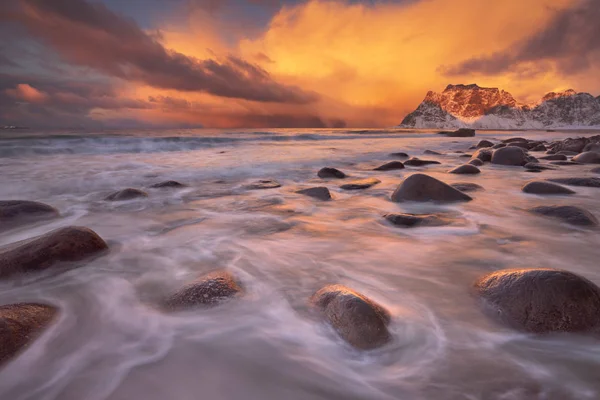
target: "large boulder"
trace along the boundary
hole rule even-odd
[[[432,226],[439,226],[448,225],[452,222],[447,218],[431,214],[420,214],[393,213],[384,215],[384,218],[393,225],[405,228]]]
[[[493,164],[509,166],[522,166],[528,163],[528,159],[527,155],[524,150],[519,147],[507,146],[508,147],[501,148],[494,151],[492,155],[491,162]]]
[[[531,194],[546,195],[565,195],[574,194],[575,192],[570,189],[560,185],[554,183],[543,181],[532,181],[523,186],[522,189],[523,192]]]
[[[445,202],[468,201],[472,200],[472,198],[458,190],[447,184],[434,178],[424,174],[413,174],[404,180],[395,191],[392,195],[391,199],[395,202],[413,201],[422,202],[434,201],[435,202]]]
[[[405,168],[403,163],[399,161],[393,161],[382,165],[374,169],[374,170],[379,171],[386,171],[403,169]]]
[[[594,177],[574,177],[572,178],[559,178],[547,179],[552,182],[568,185],[570,186],[589,187],[600,188],[600,178]]]
[[[56,308],[48,305],[32,303],[19,303],[0,306],[0,365],[13,358],[35,340],[51,323],[57,315],[58,311]]]
[[[562,151],[568,151],[576,153],[582,152],[585,147],[589,142],[589,140],[585,138],[569,138],[562,141],[556,143],[552,146],[552,150],[557,152]]]
[[[432,160],[424,160],[414,157],[407,160],[404,162],[404,166],[405,165],[418,167],[427,165],[440,164],[442,164],[440,162]]]
[[[481,171],[475,166],[471,164],[464,164],[448,171],[448,173],[457,174],[479,174]]]
[[[577,162],[583,164],[600,164],[600,153],[593,151],[587,151],[589,152],[584,152],[572,158],[572,161]]]
[[[478,159],[482,161],[483,162],[487,162],[491,161],[493,152],[493,150],[489,148],[481,148],[483,149],[479,149],[472,155],[472,159]]]
[[[589,151],[600,153],[600,143],[596,142],[590,142],[584,147],[583,152],[591,152]]]
[[[55,218],[59,216],[58,210],[53,207],[43,203],[33,201],[19,200],[9,200],[7,201],[0,201],[0,229],[7,228],[22,224],[40,220]]]
[[[366,189],[371,187],[380,183],[381,181],[375,178],[367,178],[363,179],[360,179],[349,182],[340,186],[341,189],[346,190],[357,190]]]
[[[123,201],[130,200],[138,198],[143,198],[148,197],[147,193],[141,190],[133,188],[127,188],[119,191],[114,192],[106,197],[105,200],[110,201]]]
[[[327,187],[313,187],[311,188],[310,188],[299,190],[295,193],[301,194],[321,200],[326,201],[331,200],[332,198],[331,194]]]
[[[167,297],[163,302],[163,308],[169,311],[180,311],[193,308],[214,306],[223,302],[233,297],[241,295],[243,291],[241,286],[233,275],[226,271],[215,271],[208,274],[204,275]]]
[[[71,226],[52,231],[43,235],[8,245],[0,249],[0,278],[6,278],[19,273],[26,273],[45,270],[59,263],[67,263],[76,262],[101,253],[107,250],[108,246],[103,239],[90,229],[83,227]]]
[[[598,221],[595,216],[588,211],[575,206],[539,206],[530,210],[531,212],[542,215],[562,220],[563,222],[579,226],[594,226],[598,225]]]
[[[390,340],[391,336],[387,328],[391,319],[390,313],[385,308],[363,295],[351,289],[341,285],[329,285],[316,292],[310,299],[311,306],[319,312],[332,326],[343,339],[356,348],[367,350],[382,346]]]
[[[512,326],[521,330],[533,333],[568,332],[584,332],[596,328],[600,323],[600,288],[588,280],[567,271],[544,268],[536,269],[515,269],[498,271],[484,276],[475,283],[476,294],[483,299],[492,313],[497,315],[505,322]]]
[[[341,179],[346,178],[346,174],[336,168],[326,167],[318,171],[318,176],[323,179],[332,178]]]

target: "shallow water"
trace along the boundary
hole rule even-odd
[[[1,134],[0,139],[0,199],[40,200],[59,208],[63,218],[0,233],[0,246],[66,225],[84,225],[96,231],[111,244],[111,253],[65,273],[30,277],[0,283],[0,304],[22,301],[46,301],[62,308],[60,320],[19,357],[0,370],[0,399],[22,400],[303,399],[600,399],[600,343],[597,338],[578,335],[530,336],[508,329],[484,315],[469,290],[476,277],[496,269],[520,267],[552,267],[572,270],[600,285],[600,236],[596,230],[576,228],[524,211],[535,205],[565,204],[582,206],[600,217],[597,188],[574,188],[576,196],[541,197],[522,193],[519,188],[530,179],[592,175],[592,166],[566,166],[534,175],[520,168],[485,165],[478,176],[446,174],[447,170],[466,161],[453,151],[465,151],[480,139],[503,139],[513,136],[552,139],[591,134],[564,132],[480,132],[476,138],[444,138],[429,132],[321,130],[221,131],[187,130],[158,132],[139,131],[86,134],[75,132]],[[375,299],[392,311],[392,343],[367,353],[352,349],[307,311],[307,298],[328,283],[343,283]],[[152,306],[165,294],[201,274],[217,268],[228,268],[241,278],[247,292],[244,297],[212,309],[165,315]],[[473,202],[443,206],[392,203],[389,198],[396,186],[414,171],[423,171],[448,183],[469,182],[480,184],[486,190],[472,193]],[[452,226],[399,229],[383,222],[382,215],[388,212],[443,212],[457,220]],[[315,174],[323,166],[337,167],[355,178],[378,178],[382,183],[364,191],[342,191],[340,181],[322,181]],[[387,154],[402,151],[443,164],[385,172],[371,170],[392,159]],[[124,187],[146,188],[148,199],[111,203],[102,201],[107,194]],[[325,203],[294,193],[299,189],[323,184],[332,191],[335,200]],[[191,186],[183,190],[147,189],[150,184],[173,178]],[[276,179],[282,188],[249,191],[244,186],[257,179]],[[449,153],[442,156],[422,155],[425,149]]]

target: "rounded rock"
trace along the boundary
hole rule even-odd
[[[391,197],[392,201],[397,202],[411,201],[424,202],[432,201],[437,202],[445,202],[468,201],[472,200],[472,198],[458,190],[447,184],[434,178],[424,174],[413,174],[404,180],[394,192]]]
[[[420,166],[430,165],[437,164],[441,164],[440,162],[431,160],[422,160],[418,158],[414,157],[404,162],[404,165],[419,167]]]
[[[448,171],[448,173],[457,174],[479,174],[481,171],[476,166],[469,164],[465,164]]]
[[[521,166],[526,165],[528,161],[527,156],[523,149],[519,147],[507,146],[508,147],[501,148],[494,151],[491,160],[491,164],[510,166]]]
[[[394,214],[385,214],[384,217],[387,221],[396,226],[407,228],[427,226],[441,226],[448,225],[452,222],[446,218],[435,215],[425,214],[420,215],[418,214],[392,213]]]
[[[313,187],[311,188],[310,188],[299,190],[295,193],[301,194],[318,199],[323,201],[327,201],[332,199],[331,193],[327,187]]]
[[[577,162],[583,164],[600,164],[600,153],[598,153],[594,151],[587,151],[589,152],[584,152],[572,158],[572,161]]]
[[[110,201],[123,201],[130,200],[138,198],[143,198],[148,197],[147,193],[141,190],[133,188],[127,188],[122,190],[115,192],[106,197],[105,200]]]
[[[332,178],[341,179],[346,178],[346,174],[336,168],[326,167],[318,171],[318,176],[323,179]]]
[[[2,227],[11,226],[34,221],[55,218],[59,216],[58,210],[53,207],[43,203],[33,201],[19,200],[9,200],[7,201],[0,201],[0,221]]]
[[[361,179],[349,182],[346,184],[340,186],[341,189],[346,190],[360,190],[369,188],[380,183],[381,181],[375,178],[364,178],[366,179]]]
[[[468,163],[468,164],[473,165],[477,167],[485,165],[484,164],[484,162],[477,158],[473,159],[471,159]]]
[[[532,181],[523,186],[522,191],[529,194],[548,195],[565,195],[574,194],[575,192],[570,189],[554,183],[543,181]]]
[[[575,206],[540,206],[529,210],[534,213],[562,220],[563,222],[579,226],[594,226],[598,225],[598,221],[595,216],[588,211]]]
[[[493,145],[495,144],[490,141],[486,140],[481,140],[476,146],[476,148],[487,148],[495,146]]]
[[[493,150],[489,148],[485,148],[481,149],[478,149],[472,156],[473,159],[478,159],[482,161],[483,162],[487,162],[491,161],[493,152]]]
[[[188,186],[177,181],[172,180],[168,180],[151,185],[150,188],[181,188],[186,187]]]
[[[393,161],[382,165],[374,169],[374,170],[379,171],[386,171],[403,169],[405,168],[403,163],[399,161]]]

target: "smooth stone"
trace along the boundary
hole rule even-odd
[[[508,147],[519,147],[528,150],[530,146],[529,145],[527,142],[514,142],[508,144]]]
[[[547,150],[545,153],[545,154],[550,155],[556,154],[556,151],[552,150]]]
[[[493,145],[495,144],[490,141],[486,140],[481,140],[476,146],[476,148],[487,148],[495,146]]]
[[[383,307],[367,297],[343,285],[329,285],[316,292],[310,299],[311,307],[319,312],[345,341],[356,348],[366,350],[377,348],[389,342],[391,335],[387,328],[391,320],[390,313]]]
[[[600,178],[592,177],[587,178],[587,177],[575,178],[553,178],[548,180],[552,182],[573,186],[587,187],[600,188]]]
[[[396,170],[403,169],[405,168],[403,163],[399,161],[393,161],[382,165],[374,169],[374,170],[379,171],[383,171]]]
[[[513,143],[523,142],[527,143],[528,141],[527,139],[520,137],[513,137],[515,138],[511,138],[503,140],[502,143],[508,144]]]
[[[598,222],[594,215],[588,211],[578,207],[572,206],[541,206],[531,209],[531,212],[554,218],[560,219],[569,224],[583,226],[594,226],[598,224]]]
[[[377,179],[373,178],[364,178],[366,179],[362,179],[356,180],[340,186],[341,189],[346,190],[357,190],[366,189],[380,183],[381,181]]]
[[[528,183],[522,187],[522,191],[526,193],[532,194],[547,195],[561,195],[574,194],[575,192],[570,189],[554,183],[543,181],[534,181]]]
[[[556,168],[545,164],[543,164],[532,162],[530,162],[526,164],[525,163],[524,168],[534,170],[556,170]]]
[[[592,151],[587,151],[589,152],[584,152],[572,158],[572,161],[577,162],[583,164],[600,164],[600,153],[599,153]]]
[[[518,147],[506,146],[508,147],[501,148],[494,151],[491,160],[491,164],[510,166],[522,166],[527,164],[528,160],[527,156],[523,149]]]
[[[325,201],[333,199],[332,198],[331,193],[327,187],[313,187],[311,188],[310,188],[299,190],[295,193],[301,194],[321,200]]]
[[[540,152],[544,151],[544,153],[547,149],[545,145],[541,144],[539,144],[531,149],[530,151],[536,152]]]
[[[473,129],[465,128],[461,128],[457,130],[452,132],[442,132],[448,137],[474,137],[476,133],[477,132]]]
[[[226,271],[215,271],[202,276],[171,295],[163,301],[163,306],[166,310],[173,311],[180,311],[193,308],[214,306],[223,302],[233,297],[240,295],[243,291],[240,285],[232,274]]]
[[[404,162],[404,165],[420,167],[419,166],[431,165],[436,164],[441,164],[440,162],[431,160],[422,160],[415,157],[414,157]]]
[[[0,201],[0,223],[2,228],[35,221],[59,217],[59,211],[53,207],[43,203],[33,201],[19,200],[8,200],[6,201]]]
[[[0,249],[0,278],[4,279],[20,273],[26,273],[48,269],[58,263],[80,261],[108,250],[108,246],[103,239],[93,231],[84,227],[70,226],[55,230],[40,236],[7,245]]]
[[[436,215],[426,214],[422,215],[416,214],[395,213],[393,214],[387,214],[383,216],[387,221],[396,226],[408,228],[414,227],[429,226],[439,226],[448,225],[451,223],[450,220]]]
[[[448,173],[457,174],[477,174],[481,172],[476,166],[469,164],[464,164],[448,171]]]
[[[391,157],[403,158],[407,158],[410,156],[406,153],[402,152],[395,152],[390,154]]]
[[[471,158],[472,156],[472,154],[462,154],[458,157],[461,158]]]
[[[550,164],[554,165],[565,166],[570,166],[583,165],[581,164],[576,162],[570,161],[550,161]]]
[[[426,150],[422,153],[428,155],[441,155],[443,154],[435,151],[430,150]]]
[[[507,144],[505,143],[499,143],[492,146],[492,149],[497,149],[505,147],[507,147]]]
[[[560,155],[571,156],[575,156],[579,154],[579,152],[563,150],[556,153],[556,154]]]
[[[484,162],[479,159],[475,158],[477,159],[472,159],[467,163],[473,165],[477,167],[485,165],[484,164]]]
[[[583,152],[590,152],[588,151],[596,152],[600,153],[600,143],[588,143],[584,148],[582,151]]]
[[[498,316],[506,323],[516,328],[527,332],[541,334],[555,332],[584,332],[596,328],[600,323],[600,288],[590,281],[571,272],[547,268],[535,269],[513,269],[497,271],[487,275],[476,281],[474,287],[478,296],[484,300],[485,304],[492,313]]]
[[[484,148],[482,149],[478,149],[472,156],[473,159],[478,159],[484,162],[490,162],[492,158],[493,150],[488,148]]]
[[[110,201],[123,201],[130,200],[138,198],[143,198],[148,197],[147,193],[141,190],[133,188],[127,188],[122,190],[115,192],[106,197],[105,200]]]
[[[525,172],[532,173],[540,173],[543,171],[540,169],[526,169]]]
[[[584,138],[569,138],[564,140],[557,143],[552,149],[558,152],[565,151],[573,152],[577,154],[583,151],[583,150],[588,143],[588,139]]]
[[[150,188],[181,188],[186,187],[188,186],[177,181],[171,180],[167,180],[169,181],[165,181],[151,185]]]
[[[326,167],[318,171],[318,176],[323,179],[332,178],[341,179],[346,178],[346,174],[336,168]]]
[[[481,190],[485,190],[482,186],[472,183],[464,182],[461,182],[457,183],[451,184],[452,187],[462,192],[469,192]]]
[[[42,333],[56,318],[58,311],[55,307],[43,304],[29,303],[19,303],[0,306],[0,365],[12,359],[29,346],[33,341],[39,337]]]
[[[254,190],[271,189],[278,188],[282,186],[280,183],[274,180],[267,179],[265,180],[259,180],[250,184],[245,187],[248,189]]]
[[[397,202],[411,201],[424,202],[432,201],[437,202],[471,201],[472,198],[451,186],[445,183],[427,175],[418,173],[410,176],[403,181],[394,192],[391,197],[392,201]]]
[[[567,159],[568,158],[564,155],[560,154],[552,154],[554,155],[550,155],[539,157],[541,160],[556,161],[566,161]]]

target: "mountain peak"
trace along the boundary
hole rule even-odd
[[[570,89],[560,92],[551,92],[546,94],[542,99],[542,101],[546,101],[558,98],[564,97],[568,97],[577,95],[576,91],[572,89]]]

